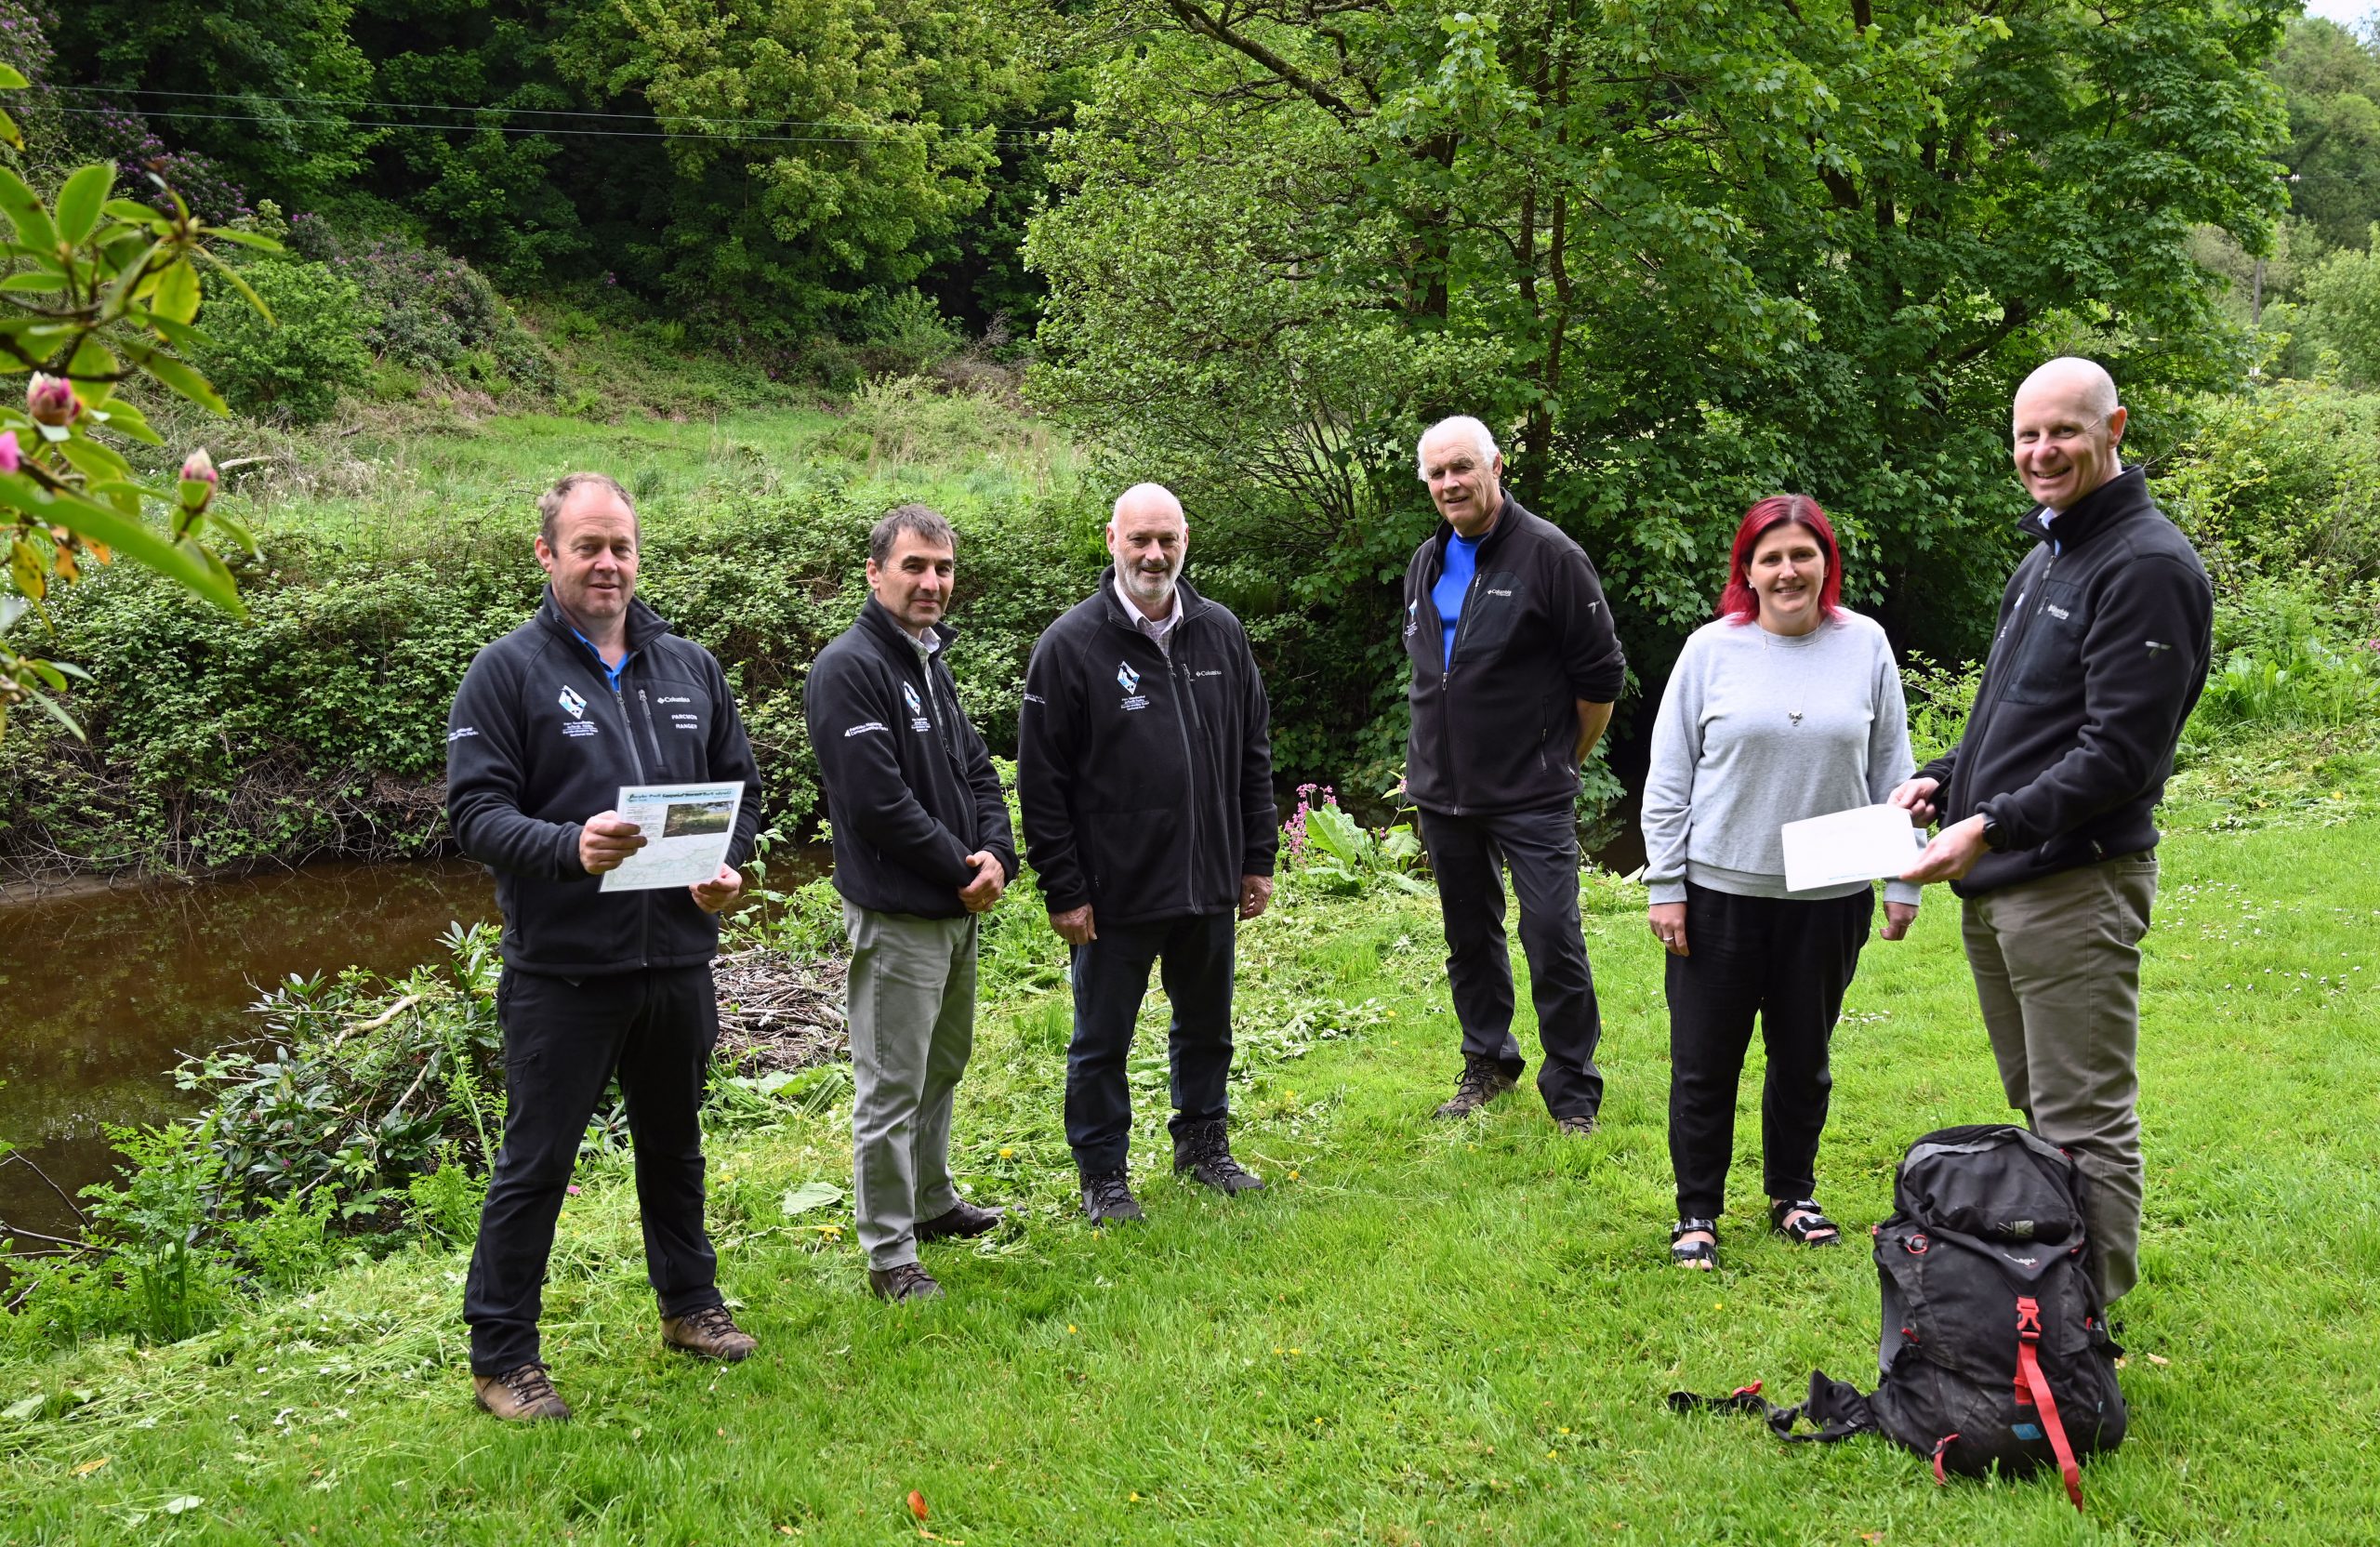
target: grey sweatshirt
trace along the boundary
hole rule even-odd
[[[1881,802],[1913,771],[1904,697],[1890,643],[1876,622],[1846,611],[1802,637],[1773,635],[1754,622],[1713,621],[1689,637],[1670,678],[1655,727],[1641,822],[1647,857],[1645,874],[1653,904],[1685,901],[1687,882],[1739,895],[1818,899],[1851,895],[1867,882],[1790,894],[1786,890],[1780,827],[1787,823]],[[1886,887],[1887,901],[1917,904],[1921,889],[1894,879]]]

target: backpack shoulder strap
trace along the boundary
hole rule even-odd
[[[2084,1507],[2079,1478],[2079,1464],[2063,1428],[2050,1384],[2038,1360],[2037,1348],[2042,1333],[2041,1312],[2036,1299],[2022,1296],[2016,1301],[2017,1342],[2016,1401],[2019,1407],[2034,1407],[2042,1420],[2042,1428],[2053,1449],[2069,1497],[2079,1513]]]
[[[1822,1370],[1813,1370],[1806,1400],[1791,1408],[1770,1404],[1761,1397],[1762,1382],[1755,1382],[1719,1398],[1682,1391],[1671,1393],[1666,1401],[1673,1411],[1732,1411],[1761,1417],[1778,1437],[1789,1443],[1833,1443],[1859,1434],[1874,1432],[1880,1427],[1866,1398],[1848,1383],[1828,1378]],[[1807,1434],[1792,1433],[1797,1422],[1805,1420],[1815,1427]]]

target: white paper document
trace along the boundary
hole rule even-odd
[[[615,808],[621,817],[638,826],[646,845],[602,877],[601,891],[615,892],[683,887],[712,880],[723,863],[734,832],[744,787],[742,782],[622,787]]]
[[[1889,804],[1877,804],[1787,824],[1781,827],[1787,888],[1795,892],[1897,876],[1913,865],[1924,843],[1907,810]]]

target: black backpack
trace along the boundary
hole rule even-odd
[[[2077,1509],[2082,1508],[2079,1459],[2121,1445],[2127,1419],[2113,1364],[2118,1354],[2088,1276],[2080,1171],[2063,1152],[2019,1127],[1978,1124],[1931,1132],[1911,1145],[1896,1176],[1896,1213],[1873,1231],[1883,1307],[1879,1388],[1864,1396],[1849,1384],[1813,1371],[1805,1402],[1783,1408],[1761,1401],[1758,1383],[1718,1399],[1674,1392],[1669,1402],[1677,1410],[1721,1408],[1755,1413],[1788,1440],[1827,1442],[1875,1431],[1931,1461],[1938,1483],[1950,1473],[1981,1476],[1996,1466],[2013,1475],[2056,1465]],[[1803,1418],[1817,1425],[1815,1434],[1791,1433]]]

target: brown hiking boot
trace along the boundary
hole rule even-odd
[[[1556,1118],[1555,1124],[1557,1132],[1564,1136],[1587,1136],[1594,1134],[1598,1130],[1598,1119],[1593,1115],[1574,1115]]]
[[[954,1208],[932,1220],[916,1223],[914,1230],[915,1239],[920,1243],[948,1238],[972,1238],[987,1234],[999,1225],[1004,1218],[1003,1210],[977,1207],[961,1199]]]
[[[869,1269],[868,1276],[870,1289],[879,1298],[895,1302],[944,1298],[944,1290],[937,1281],[918,1263],[910,1263],[884,1270]]]
[[[1453,1097],[1435,1109],[1435,1117],[1445,1119],[1468,1118],[1494,1100],[1513,1091],[1517,1079],[1492,1058],[1467,1057]]]
[[[721,1305],[697,1309],[683,1316],[661,1318],[662,1336],[667,1346],[696,1355],[729,1362],[740,1362],[757,1351],[758,1340],[736,1326],[728,1311]]]
[[[496,1417],[509,1421],[566,1421],[572,1413],[551,1384],[546,1366],[534,1360],[497,1375],[472,1375],[477,1405]]]

